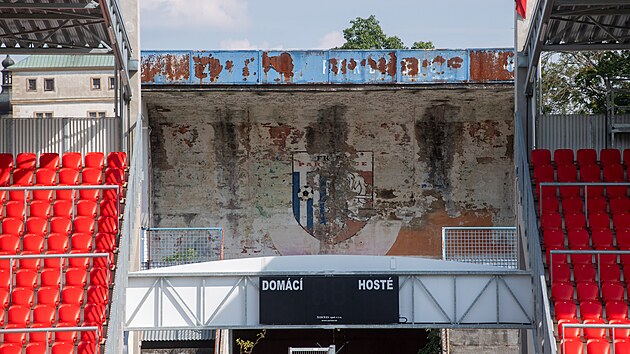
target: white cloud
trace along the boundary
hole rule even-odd
[[[225,50],[283,50],[283,45],[277,45],[273,46],[266,42],[265,41],[258,44],[252,43],[247,39],[226,39],[220,41],[220,49]]]
[[[172,28],[179,28],[183,27],[204,28],[235,29],[249,25],[248,8],[248,4],[247,0],[141,0],[141,6],[142,24],[149,27]]]
[[[318,48],[325,49],[329,49],[339,47],[345,43],[345,39],[342,33],[338,31],[334,31],[326,34],[319,39]]]

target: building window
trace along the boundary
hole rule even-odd
[[[116,82],[114,77],[109,77],[108,82],[109,80],[109,88],[110,90],[115,89]]]
[[[52,118],[53,116],[53,112],[35,112],[34,115],[35,118]]]
[[[91,86],[92,90],[100,90],[101,88],[101,79],[99,78],[92,78],[91,81]]]
[[[27,91],[37,91],[37,80],[35,79],[27,79]]]
[[[106,116],[106,112],[102,111],[89,111],[88,113],[88,117],[91,118],[105,118]]]
[[[54,79],[44,79],[44,91],[54,91],[55,87],[54,83]]]

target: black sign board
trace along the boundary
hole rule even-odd
[[[320,276],[286,277],[260,277],[259,282],[260,289],[259,294],[260,323],[274,325],[344,324],[388,324],[399,323],[399,299],[398,276],[374,275],[372,276]]]

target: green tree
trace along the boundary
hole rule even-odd
[[[441,340],[441,333],[440,329],[426,329],[427,335],[427,342],[425,346],[418,351],[418,354],[438,354],[442,353]]]
[[[343,30],[343,34],[346,41],[340,48],[343,49],[409,49],[398,36],[387,36],[381,27],[379,22],[373,14],[367,18],[358,17],[354,20],[350,21],[351,26]],[[413,49],[434,49],[432,42],[424,42],[420,41],[414,43]]]
[[[630,82],[618,80],[623,78],[630,79],[630,51],[609,51],[601,52],[545,53],[541,59],[542,85],[542,99],[541,104],[544,114],[567,114],[571,113],[588,114],[605,113],[607,109],[607,102],[611,88],[630,90]],[[630,93],[617,95],[615,102],[618,106],[628,106],[630,102]],[[616,113],[629,113],[628,109],[620,109]]]

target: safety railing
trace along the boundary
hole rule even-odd
[[[97,353],[99,352],[98,348],[100,345],[98,339],[101,335],[101,329],[97,326],[86,326],[80,327],[77,326],[73,327],[52,327],[22,328],[0,329],[0,335],[9,334],[17,334],[40,333],[56,333],[60,332],[64,333],[69,332],[94,332],[96,340],[91,344],[95,347],[93,351],[89,350],[92,348],[86,348],[86,352]],[[49,341],[49,335],[46,335],[45,342],[45,348],[49,348],[51,341]],[[46,349],[46,353],[50,353],[50,351]],[[26,352],[29,352],[28,348]]]
[[[142,251],[142,259],[141,263],[143,269],[148,269],[218,260],[223,259],[224,233],[222,228],[218,227],[206,227],[204,228],[143,228],[141,245]]]
[[[289,347],[288,353],[291,354],[319,354],[323,353],[332,354],[336,354],[336,346],[332,345],[328,347],[319,347],[299,348]]]
[[[105,354],[118,354],[127,352],[128,336],[125,330],[125,295],[128,282],[128,275],[132,266],[132,255],[137,254],[141,227],[147,206],[145,182],[148,178],[146,167],[147,163],[147,153],[148,149],[143,117],[139,115],[133,131],[133,142],[130,163],[129,178],[127,186],[126,205],[121,232],[121,240],[119,244],[119,252],[112,292],[110,316],[107,331],[107,339],[105,345]]]
[[[516,269],[518,264],[518,239],[515,227],[442,227],[442,247],[444,260],[490,265]]]
[[[517,201],[517,225],[523,256],[519,265],[520,267],[531,271],[533,277],[532,282],[534,291],[533,296],[536,327],[533,333],[534,352],[554,354],[558,351],[553,333],[553,321],[551,317],[549,298],[546,290],[545,271],[542,254],[540,233],[538,229],[537,216],[528,160],[529,150],[526,146],[525,137],[522,126],[519,122],[515,122],[515,154]]]
[[[35,153],[76,151],[84,154],[91,151],[113,152],[121,150],[121,119],[116,117],[102,117],[98,118],[80,117],[25,118],[14,118],[0,118],[0,152],[17,153],[15,152],[29,151]]]
[[[562,324],[562,338],[566,338],[565,334],[568,330],[575,329],[579,330],[592,329],[603,329],[608,331],[612,340],[612,344],[610,347],[610,351],[605,351],[605,353],[614,354],[624,354],[627,352],[616,351],[617,332],[622,331],[630,331],[630,324],[599,324],[567,323]],[[565,343],[563,340],[561,344],[562,353],[566,353]],[[621,337],[625,338],[623,339],[627,338],[627,334]]]
[[[550,264],[550,281],[553,285],[554,267],[554,260],[553,262],[554,255],[567,255],[571,258],[571,255],[588,255],[596,257],[597,273],[597,283],[599,288],[601,289],[601,259],[603,255],[612,255],[616,256],[621,255],[630,255],[630,250],[550,250],[549,260]]]

